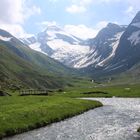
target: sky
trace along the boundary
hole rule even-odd
[[[8,31],[17,37],[27,37],[37,33],[45,29],[49,25],[56,25],[60,27],[70,33],[74,35],[83,39],[91,38],[96,36],[98,32],[110,22],[115,23],[121,25],[128,25],[139,10],[140,0],[0,0],[0,28]]]

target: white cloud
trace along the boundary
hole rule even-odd
[[[34,5],[31,5],[27,6],[27,0],[1,0],[0,3],[0,23],[12,23],[10,24],[17,23],[24,23],[25,19],[29,18],[32,15],[36,14],[40,14],[41,12],[40,8]]]
[[[66,8],[66,11],[73,14],[74,13],[82,13],[86,11],[86,8],[82,6],[75,5],[71,5],[71,6]]]
[[[109,3],[119,2],[122,0],[72,0],[72,5],[66,8],[66,11],[73,14],[76,13],[83,13],[87,11],[89,6],[94,5],[98,5],[99,7],[100,4]]]
[[[129,7],[128,8],[125,12],[129,14],[129,13],[133,12],[134,8],[131,6]]]
[[[134,16],[136,14],[133,6],[129,6],[124,12],[127,16],[128,18],[129,16],[131,20]]]
[[[0,0],[0,28],[10,32],[11,33],[17,37],[20,37],[24,35],[24,34],[27,35],[22,26],[24,24],[25,20],[29,18],[29,17],[33,15],[40,14],[41,12],[40,8],[34,5],[28,3],[30,2],[26,0]]]
[[[31,7],[26,7],[25,9],[26,13],[24,13],[26,16],[26,18],[29,18],[30,16],[38,14],[39,16],[41,14],[41,10],[40,7],[38,7],[34,5]]]
[[[92,3],[92,0],[73,0],[72,3],[72,5],[66,8],[66,11],[73,14],[78,13],[83,13],[87,11],[87,7]]]
[[[139,7],[140,3],[140,0],[126,0],[128,7],[124,12],[129,18],[130,16],[130,19],[132,19],[140,9]]]
[[[105,27],[108,23],[107,21],[102,21],[98,23],[97,24],[94,28],[91,28],[84,25],[65,25],[64,30],[73,35],[82,39],[94,38],[101,29]]]
[[[50,2],[55,3],[59,1],[60,0],[47,0]]]
[[[125,11],[123,12],[131,18],[134,17],[139,10],[140,10],[140,5],[139,7],[140,3],[140,0],[122,0],[124,1],[120,0],[99,0],[97,1],[101,3],[102,2],[103,2],[111,4],[116,3],[116,2],[122,4],[120,3],[124,3],[127,7],[128,5],[127,9],[123,10]]]
[[[9,32],[13,35],[18,38],[22,38],[32,36],[31,34],[27,34],[24,30],[21,25],[17,24],[0,24],[0,28]]]
[[[121,5],[122,1],[122,0],[72,0],[71,2],[73,3],[68,7],[66,9],[67,12],[72,13],[80,13],[85,12],[89,9],[87,8],[92,5],[92,6],[94,5],[98,6],[97,5],[99,6],[101,4],[105,4],[103,3],[110,4],[120,3]],[[128,12],[131,12],[129,11],[133,9],[133,17],[135,13],[136,14],[137,11],[140,10],[139,6],[140,4],[140,0],[125,0],[122,2],[126,4],[124,5],[128,5],[128,9],[124,10],[126,11],[124,12],[126,13],[127,11],[128,10]],[[130,8],[131,8],[130,10],[129,7]]]
[[[45,29],[49,26],[58,26],[60,25],[55,22],[57,21],[43,21],[35,24],[40,28],[38,29],[42,31],[47,30]]]
[[[80,3],[86,5],[91,3],[93,0],[83,0],[79,1],[82,2]]]
[[[118,2],[122,3],[122,2],[129,5],[130,6],[131,6],[135,9],[139,10],[140,0],[122,0],[124,1],[120,0],[98,0],[98,2],[103,3],[103,2],[107,3],[111,3]],[[95,0],[93,0],[93,1],[94,1]]]
[[[5,23],[22,23],[24,20],[23,7],[22,9],[23,1],[21,0],[1,0],[0,3],[0,15],[1,19],[0,17],[0,22]]]
[[[56,21],[44,21],[38,24],[42,25],[40,26],[56,26],[57,25]]]
[[[122,0],[98,0],[98,2],[102,3],[100,2],[104,3],[102,2],[107,3],[116,2],[120,2]]]
[[[40,23],[37,23],[37,24],[40,30],[41,29],[43,32],[47,27],[48,26],[56,26],[62,29],[63,30],[64,30],[68,33],[82,39],[94,38],[101,29],[105,27],[108,23],[108,21],[101,21],[96,24],[93,28],[87,26],[83,24],[77,25],[72,25],[68,24],[63,27],[62,27],[57,23],[54,21],[44,21]]]
[[[99,30],[107,26],[108,22],[109,21],[101,21],[96,24],[96,28]]]
[[[73,35],[82,39],[85,39],[92,38],[96,35],[97,31],[84,25],[76,25],[78,26],[74,25],[65,25],[64,30]]]
[[[140,1],[138,0],[126,0],[128,4],[137,10],[140,10],[139,5],[140,5]]]

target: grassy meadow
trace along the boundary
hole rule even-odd
[[[71,87],[65,88],[63,92],[56,92],[57,97],[58,96],[73,97],[71,98],[82,97],[105,97],[110,98],[115,96],[116,97],[135,98],[139,98],[140,96],[140,84],[136,84],[132,85],[131,84],[121,85],[107,85],[103,84],[99,85],[95,84],[88,84],[82,85],[81,83],[81,86]],[[89,91],[89,95],[88,93]]]
[[[78,79],[75,79],[75,83],[66,87],[62,89],[56,90],[55,91],[50,93],[49,96],[19,96],[19,92],[17,91],[7,91],[13,96],[6,96],[0,97],[0,135],[1,139],[3,137],[12,135],[20,133],[44,126],[45,126],[51,123],[60,121],[65,119],[79,114],[91,109],[102,106],[102,103],[95,101],[91,101],[78,99],[76,98],[83,97],[108,97],[110,98],[115,96],[118,97],[140,97],[140,88],[139,84],[131,85],[117,85],[113,86],[109,85],[93,83],[88,80],[84,81],[84,80],[79,81]]]
[[[0,97],[0,137],[9,136],[11,135],[20,133],[44,126],[54,122],[60,121],[67,118],[74,116],[90,109],[92,109],[96,107],[102,106],[102,104],[98,102],[94,101],[90,101],[77,99],[68,98],[68,97],[42,96],[28,96],[24,97],[18,96],[14,96],[10,97]]]

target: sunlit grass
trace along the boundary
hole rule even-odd
[[[68,118],[81,113],[90,109],[101,106],[102,104],[98,102],[94,101],[89,101],[85,100],[75,99],[64,97],[58,97],[50,96],[52,97],[40,96],[36,97],[32,96],[24,97],[16,96],[12,96],[14,97],[0,97],[0,137],[11,135],[19,133],[26,131],[43,126],[44,126],[53,122],[61,121],[62,120],[66,118]]]

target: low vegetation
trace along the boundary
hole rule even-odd
[[[36,89],[51,88],[57,88],[62,87],[68,85],[72,80],[73,82],[73,77],[76,73],[77,76],[77,72],[75,70],[67,68],[67,67],[43,54],[40,53],[36,51],[30,49],[19,42],[16,42],[16,40],[14,40],[15,44],[10,44],[7,42],[0,41],[0,88],[13,90],[15,89],[16,90],[24,88],[32,88]]]
[[[99,102],[95,101],[91,101],[76,99],[74,99],[66,97],[46,96],[18,96],[7,97],[9,96],[6,97],[0,97],[0,137],[8,136],[26,131],[28,131],[32,129],[47,125],[54,122],[60,121],[66,118],[68,118],[81,113],[90,109],[92,109],[103,105]]]
[[[0,97],[0,132],[0,137],[8,136],[20,133],[34,129],[43,126],[45,126],[51,123],[63,120],[63,119],[68,118],[81,113],[90,109],[92,109],[103,105],[100,102],[77,99],[77,98],[82,97],[108,97],[110,98],[115,96],[116,97],[140,97],[140,87],[137,83],[137,85],[117,85],[113,86],[109,85],[94,83],[92,83],[88,78],[86,81],[77,79],[75,79],[74,84],[71,84],[67,87],[61,89],[55,90],[54,91],[49,93],[48,96],[19,96],[19,92],[17,91],[13,92],[6,90],[6,93],[11,93],[9,94],[13,96],[8,96]]]
[[[75,98],[78,97],[109,97],[107,98],[116,97],[124,97],[135,98],[140,97],[140,88],[139,84],[135,85],[116,85],[112,86],[102,85],[95,85],[89,86],[89,85],[80,87],[76,87],[66,88],[65,91],[56,93],[57,96],[62,96]]]

